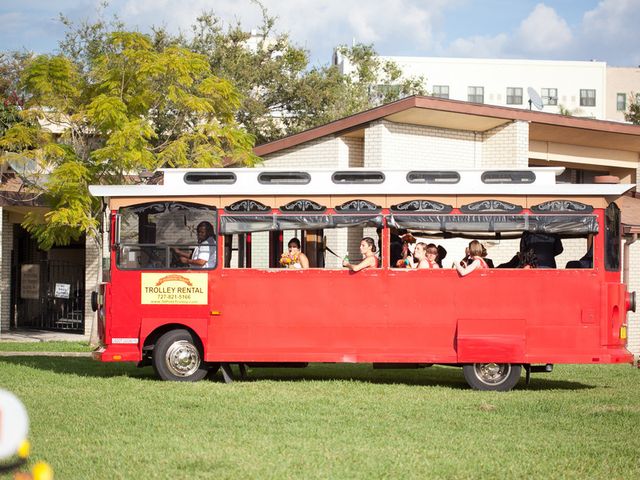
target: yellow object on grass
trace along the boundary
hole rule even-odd
[[[45,462],[39,462],[34,465],[32,470],[33,480],[53,480],[54,477],[52,468]]]

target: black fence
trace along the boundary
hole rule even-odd
[[[14,305],[15,325],[19,328],[30,328],[48,330],[60,330],[80,333],[84,333],[85,272],[83,266],[62,261],[51,260],[35,263],[17,265],[14,278],[18,280],[14,284]]]

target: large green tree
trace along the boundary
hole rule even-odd
[[[311,66],[307,50],[293,43],[288,35],[278,32],[277,21],[258,0],[252,1],[263,15],[257,29],[249,31],[238,22],[226,24],[212,12],[205,12],[195,19],[190,34],[173,35],[163,28],[153,28],[151,39],[156,49],[179,45],[191,51],[205,56],[216,75],[231,82],[240,93],[241,103],[236,115],[236,120],[262,143],[329,122],[409,95],[426,93],[422,77],[405,78],[395,62],[381,61],[372,45],[340,46],[338,50],[351,66],[350,73],[344,76],[336,65]],[[98,13],[97,20],[75,23],[61,15],[61,19],[66,27],[66,35],[60,46],[63,53],[72,59],[81,71],[87,70],[95,58],[103,53],[105,41],[111,31],[124,28],[124,23],[117,17],[105,18],[104,4]]]
[[[208,58],[172,44],[156,44],[150,37],[137,32],[105,32],[101,45],[91,43],[78,55],[44,55],[34,58],[23,71],[22,84],[27,99],[19,122],[9,127],[0,139],[0,148],[12,165],[23,165],[22,175],[32,180],[30,188],[42,191],[52,209],[42,217],[29,213],[24,224],[44,248],[67,243],[83,234],[96,232],[101,205],[88,194],[88,184],[127,182],[144,170],[150,171],[163,167],[201,167],[220,166],[227,162],[250,165],[257,160],[252,152],[254,138],[237,124],[236,119],[241,101],[240,93],[227,81],[213,74]]]
[[[259,2],[255,2],[262,10],[262,23],[254,33],[247,32],[239,23],[226,26],[213,12],[204,13],[196,19],[191,36],[177,39],[184,46],[207,57],[214,71],[237,86],[244,98],[237,118],[261,143],[329,122],[409,95],[425,93],[423,78],[404,78],[400,69],[394,62],[381,60],[372,45],[358,44],[352,47],[340,46],[337,51],[352,65],[352,73],[343,76],[336,65],[310,66],[308,51],[292,43],[288,35],[277,32],[276,21]]]
[[[31,58],[31,54],[27,52],[0,52],[0,137],[15,123],[20,122],[20,111],[24,104],[24,94],[21,90],[20,83],[20,75]]]

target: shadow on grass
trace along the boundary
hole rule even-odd
[[[470,388],[466,382],[461,367],[435,365],[429,368],[415,369],[397,369],[377,370],[372,368],[370,364],[355,365],[351,364],[311,364],[306,368],[299,369],[279,368],[251,368],[243,382],[276,381],[290,382],[303,381],[350,381],[374,384],[392,384],[442,387],[465,390]],[[578,390],[595,388],[595,386],[574,381],[545,378],[540,376],[532,376],[530,384],[526,387],[524,375],[515,388],[538,391],[553,390]],[[232,367],[236,378],[240,378],[238,368]],[[222,375],[219,371],[213,379],[222,381]]]
[[[250,368],[246,378],[241,380],[237,366],[233,366],[235,381],[249,382],[272,381],[280,382],[347,381],[375,384],[392,384],[443,387],[457,389],[468,389],[461,367],[437,366],[421,369],[401,369],[379,370],[373,369],[370,364],[311,364],[306,368]],[[0,360],[0,364],[17,365],[61,374],[85,377],[106,378],[128,377],[136,379],[153,381],[157,379],[151,367],[138,368],[133,363],[103,363],[84,358],[42,357],[26,357],[5,357]],[[538,391],[559,389],[564,390],[576,390],[596,388],[593,386],[574,381],[545,378],[543,374],[532,376],[530,385],[526,387],[523,377],[516,388]],[[210,380],[222,383],[222,375],[220,371]]]

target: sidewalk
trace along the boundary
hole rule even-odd
[[[89,335],[69,333],[57,331],[35,330],[9,330],[0,332],[0,342],[36,342],[59,341],[76,341],[80,342],[84,341],[89,342]]]
[[[89,335],[40,330],[10,330],[5,332],[0,332],[0,343],[31,342],[66,341],[89,342]],[[92,352],[58,352],[36,351],[0,351],[0,357],[29,356],[44,356],[67,357],[90,357]]]

